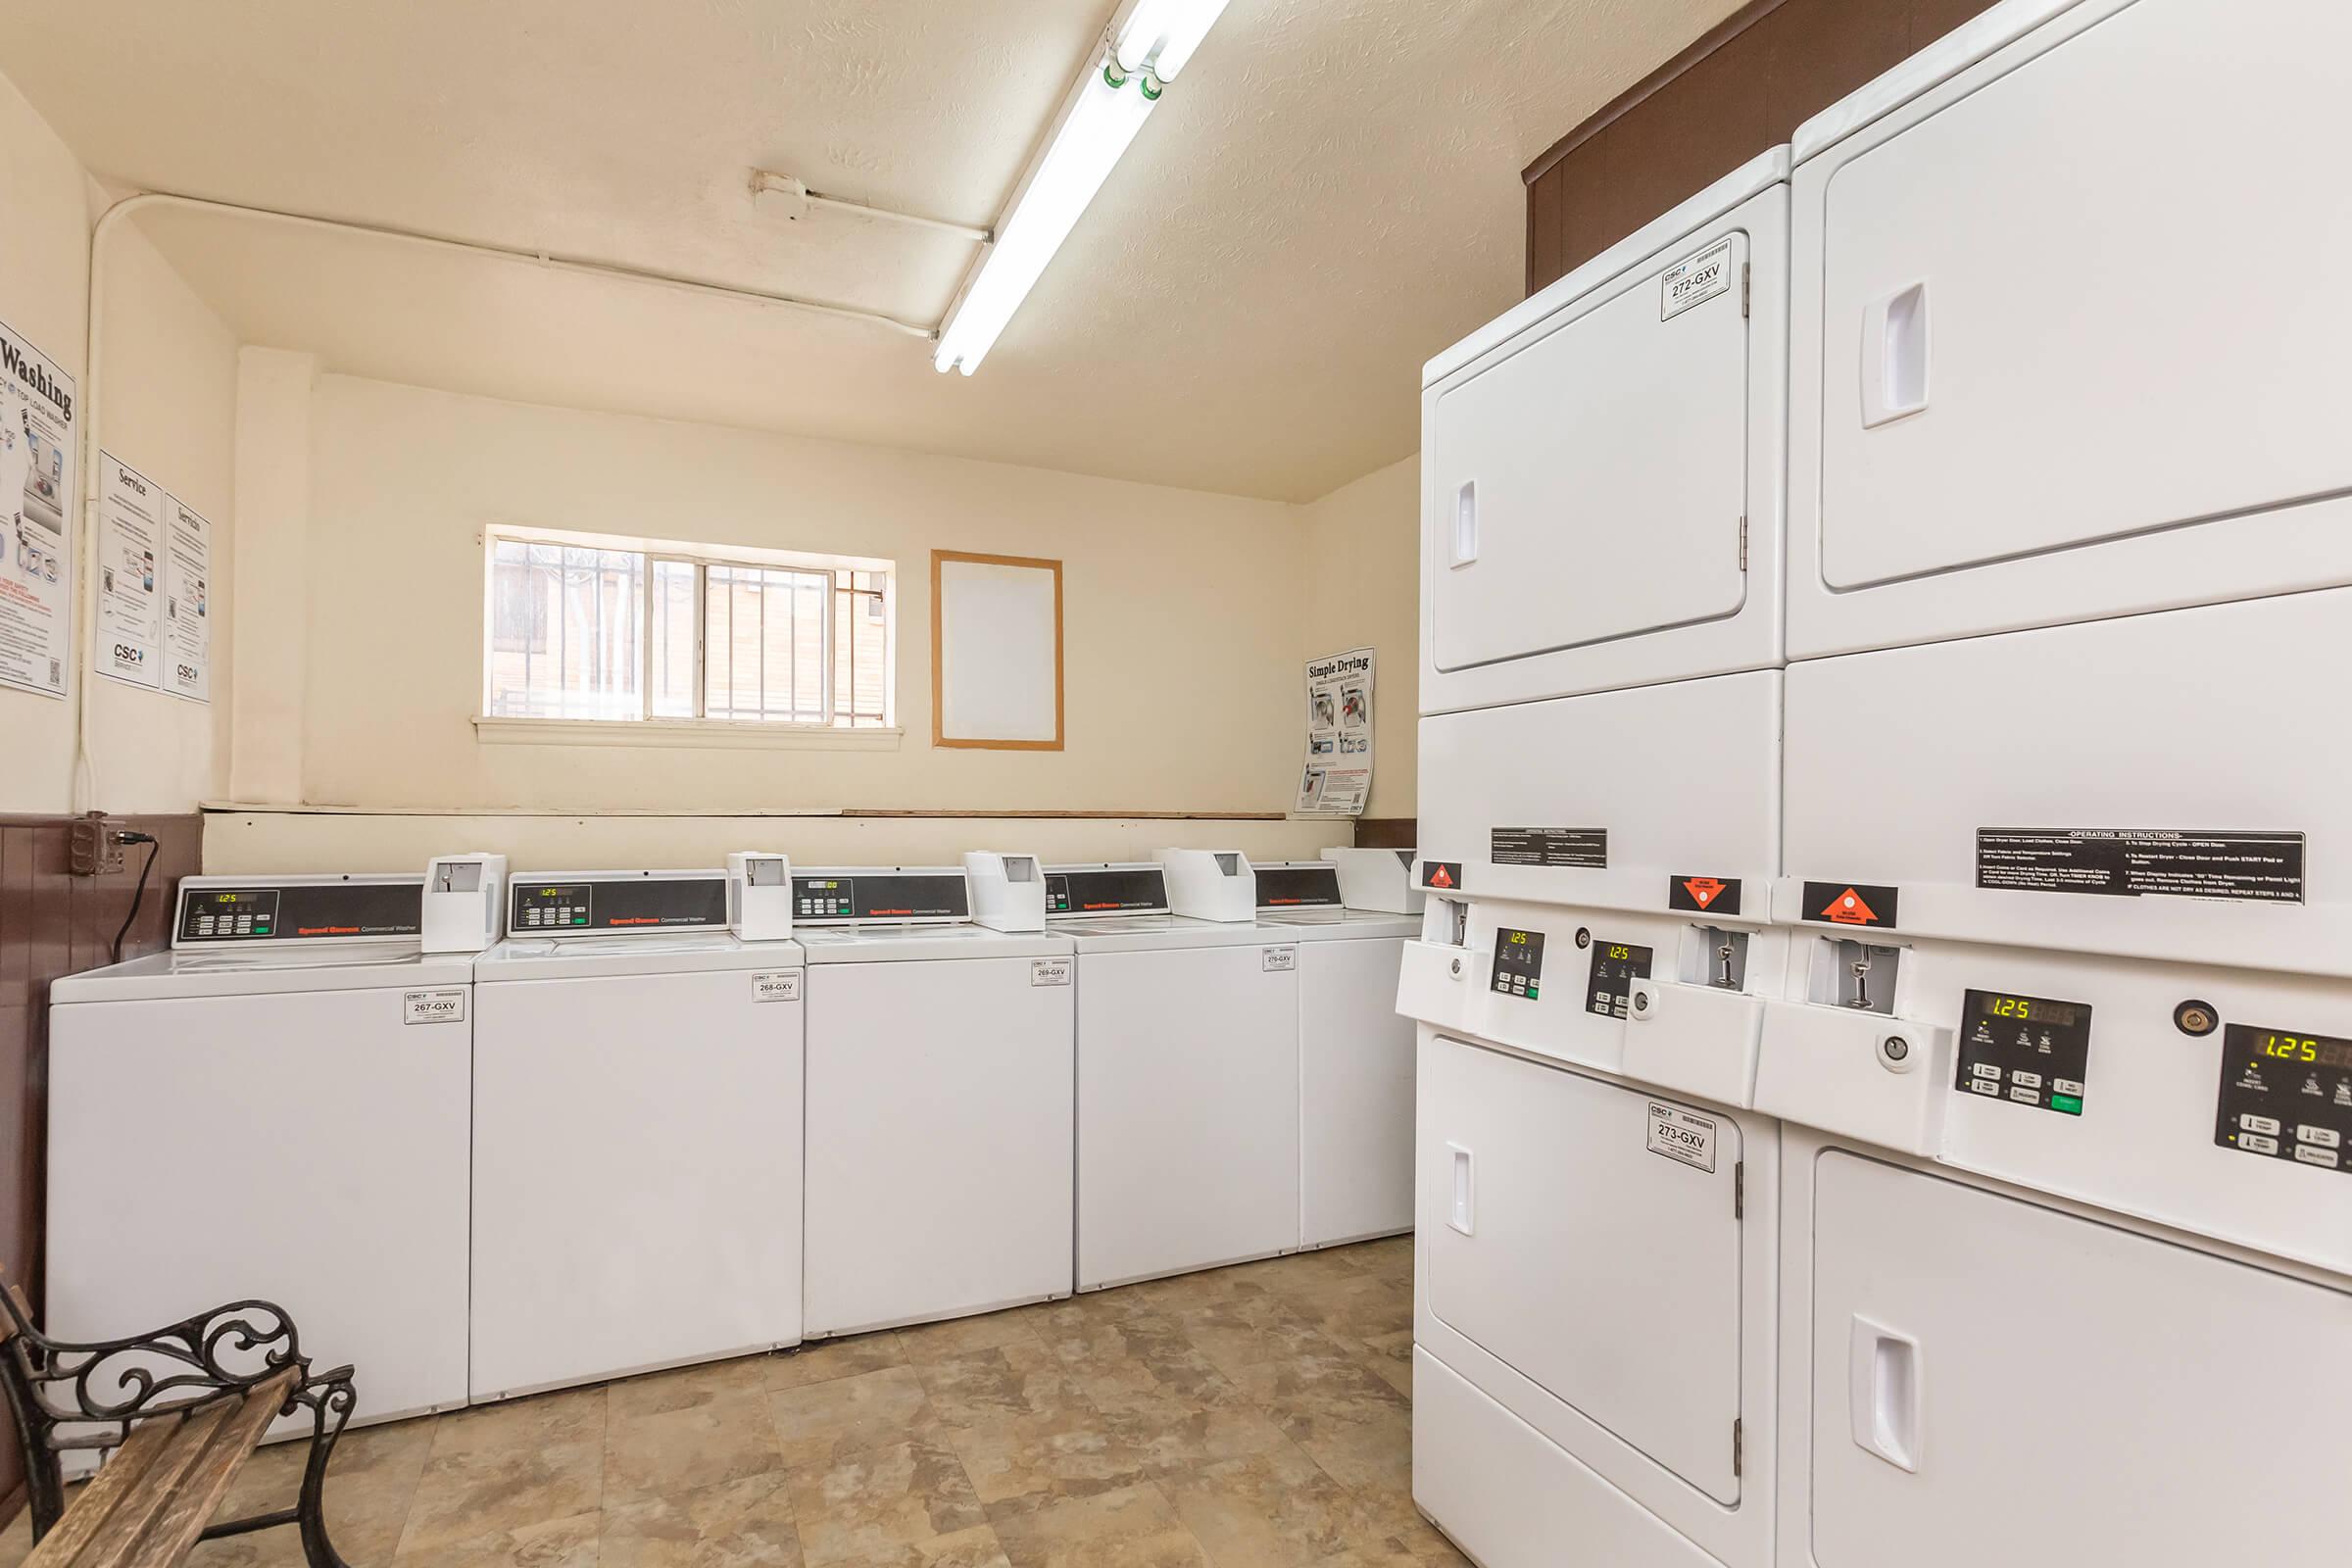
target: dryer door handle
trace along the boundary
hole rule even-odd
[[[1861,353],[1861,407],[1863,427],[1871,429],[1924,411],[1928,406],[1930,338],[1928,284],[1923,280],[1873,302],[1865,308]]]
[[[1446,1222],[1450,1228],[1465,1236],[1473,1236],[1475,1228],[1475,1185],[1474,1156],[1472,1151],[1460,1145],[1448,1142],[1446,1147],[1449,1156],[1449,1187]]]
[[[1849,1391],[1851,1434],[1856,1445],[1905,1472],[1917,1473],[1921,1446],[1920,1392],[1921,1366],[1919,1342],[1857,1314],[1852,1318],[1849,1347]]]

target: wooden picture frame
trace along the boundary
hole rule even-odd
[[[1063,564],[1058,560],[936,550],[931,552],[930,586],[932,744],[938,748],[1057,752],[1064,749],[1065,721]],[[946,694],[948,599],[953,574],[943,569],[955,565],[1005,568],[1014,571],[1030,571],[1051,575],[1053,713],[1052,736],[952,732]]]

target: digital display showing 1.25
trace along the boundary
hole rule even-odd
[[[2305,1036],[2267,1030],[2245,1029],[2241,1037],[2255,1054],[2281,1062],[2310,1064],[2325,1068],[2352,1068],[2352,1041],[2321,1036]]]
[[[1985,994],[1985,1012],[1990,1017],[2071,1028],[2079,1021],[2079,1006],[2073,1004],[2025,997]]]

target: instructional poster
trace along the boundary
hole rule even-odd
[[[1310,661],[1305,667],[1305,748],[1295,808],[1296,813],[1355,816],[1362,814],[1369,797],[1373,761],[1372,708],[1375,663],[1373,649],[1362,648]]]
[[[209,702],[210,618],[209,608],[211,523],[177,498],[168,498],[167,570],[164,583],[164,688],[197,702]]]
[[[109,453],[101,453],[99,467],[100,499],[97,547],[95,553],[97,621],[91,656],[96,672],[119,681],[152,689],[160,687],[163,659],[163,596],[160,590],[164,522],[171,500],[161,488]]]
[[[72,522],[74,513],[76,393],[74,380],[9,327],[0,322],[0,683],[64,699],[72,645],[73,568]]]

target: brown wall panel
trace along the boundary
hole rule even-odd
[[[126,846],[124,870],[93,879],[71,875],[73,819],[64,817],[0,817],[0,1268],[26,1290],[38,1311],[40,1302],[45,1183],[46,1000],[49,983],[60,976],[108,963],[113,936],[129,911],[146,846]],[[159,840],[155,867],[135,923],[124,939],[123,957],[158,950],[168,942],[172,895],[179,878],[197,871],[201,846],[201,818],[191,814],[110,819],[113,825],[150,833]],[[13,1440],[0,1446],[0,1525],[17,1508],[22,1477]]]
[[[1757,0],[1566,136],[1526,171],[1530,211],[1527,281],[1532,294],[1756,155],[1788,139],[1795,126],[1988,7],[1992,0]]]

